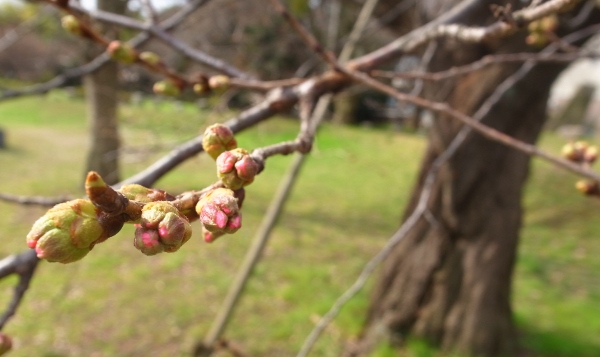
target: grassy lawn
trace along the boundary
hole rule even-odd
[[[352,282],[368,259],[381,247],[397,227],[402,209],[408,197],[425,143],[417,136],[368,129],[325,126],[272,236],[271,240],[225,335],[254,356],[293,356],[317,319]],[[131,227],[97,247],[82,261],[68,265],[41,263],[35,279],[17,316],[7,326],[6,331],[17,343],[13,356],[186,356],[208,328],[254,234],[291,157],[270,158],[265,171],[247,190],[242,231],[209,245],[200,240],[198,223],[194,223],[195,237],[177,253],[146,257],[133,248]],[[514,299],[516,319],[522,330],[522,342],[534,356],[600,356],[600,254],[600,228],[592,219],[600,203],[579,196],[573,188],[575,177],[537,161],[526,193],[527,214],[516,272]],[[6,129],[9,148],[0,152],[0,191],[26,195],[83,195],[82,185],[87,139],[84,102],[70,98],[58,91],[46,97],[29,98],[0,103],[0,126]],[[220,118],[218,114],[199,111],[193,106],[146,102],[139,106],[125,106],[120,110],[123,124],[123,172],[128,176],[147,166],[178,143],[197,135],[206,125]],[[23,238],[44,209],[12,205],[0,202],[0,257],[26,248]],[[369,293],[365,290],[346,307],[315,349],[313,356],[338,356],[342,344],[360,329]],[[214,163],[205,154],[190,160],[155,185],[172,193],[201,188],[215,180]],[[239,145],[248,149],[293,138],[298,125],[294,120],[272,119],[238,136]],[[423,357],[436,355],[417,340],[411,343],[405,355]],[[1,281],[0,307],[8,301],[14,279]],[[544,140],[544,146],[557,152],[562,142],[550,136]],[[392,356],[391,351],[381,350],[380,356]]]

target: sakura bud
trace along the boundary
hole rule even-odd
[[[202,142],[203,149],[214,159],[215,159],[223,152],[237,148],[237,142],[232,131],[226,126],[222,124],[215,124],[210,126],[205,130]]]
[[[136,61],[137,57],[137,53],[131,45],[116,40],[109,43],[107,49],[108,53],[112,59],[126,64],[130,64]]]

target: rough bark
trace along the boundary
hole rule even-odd
[[[117,94],[118,80],[118,64],[112,61],[105,64],[101,68],[84,78],[84,83],[91,140],[86,167],[86,171],[97,171],[107,183],[112,184],[119,182],[120,178],[119,163],[119,156],[120,140],[119,136],[117,114],[118,98]],[[126,9],[128,0],[98,0],[97,5],[99,9],[122,14]],[[89,48],[89,57],[94,58],[100,51],[96,48]],[[104,32],[113,32],[106,28]]]
[[[367,352],[383,339],[399,343],[408,335],[421,337],[449,351],[457,350],[468,355],[485,356],[514,356],[516,351],[516,335],[511,313],[510,290],[522,213],[521,199],[530,161],[528,156],[472,133],[454,156],[441,170],[433,187],[428,214],[416,226],[386,261],[373,293],[360,352]],[[484,123],[525,142],[532,143],[536,141],[546,117],[545,110],[551,84],[564,67],[557,65],[540,65],[504,95],[484,119]],[[456,80],[429,86],[425,94],[430,98],[445,101],[463,113],[473,114],[498,85],[519,67],[513,65],[491,67]],[[433,61],[431,70],[443,69],[469,62],[491,52],[523,51],[524,37],[518,36],[490,48],[483,46],[462,46],[457,50],[449,40],[445,42]],[[429,144],[407,214],[411,213],[420,194],[424,178],[435,158],[443,152],[462,126],[450,118],[438,117],[431,131]]]

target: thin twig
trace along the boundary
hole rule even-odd
[[[5,193],[0,193],[0,200],[2,201],[21,204],[22,205],[30,205],[45,206],[50,207],[55,205],[72,199],[73,198],[67,197],[55,197],[33,196],[22,196]]]
[[[0,279],[4,278],[15,273],[19,275],[19,280],[14,289],[13,297],[9,303],[7,308],[0,318],[0,330],[2,330],[6,324],[16,312],[23,299],[24,295],[28,288],[37,266],[38,260],[35,250],[28,250],[16,255],[12,255],[0,260]]]
[[[209,55],[204,52],[194,48],[172,36],[162,28],[151,24],[147,24],[125,16],[99,10],[88,11],[79,5],[74,4],[70,7],[80,13],[86,14],[95,19],[105,22],[146,32],[155,36],[166,44],[176,49],[191,59],[233,77],[237,77],[249,79],[254,77],[250,74],[245,72],[218,58]]]
[[[431,81],[438,81],[462,75],[479,70],[493,64],[520,62],[531,61],[542,63],[569,63],[581,58],[598,58],[600,54],[594,53],[560,53],[549,56],[542,53],[512,53],[510,54],[505,54],[487,55],[478,60],[466,65],[451,68],[447,70],[435,72],[394,72],[378,70],[373,70],[369,72],[373,77],[408,79],[415,79]]]

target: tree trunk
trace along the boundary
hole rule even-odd
[[[90,124],[91,144],[88,156],[86,171],[97,171],[109,185],[119,181],[120,176],[119,167],[119,155],[120,141],[118,129],[117,112],[118,98],[117,94],[118,80],[118,64],[112,61],[107,63],[97,70],[84,78],[84,86],[86,97],[88,120]],[[97,5],[99,9],[116,13],[123,14],[127,6],[127,0],[98,0]],[[95,48],[89,51],[90,60],[102,52]],[[105,27],[103,32],[113,32]]]
[[[478,356],[514,356],[516,351],[516,336],[510,302],[511,283],[522,213],[521,197],[529,166],[529,156],[472,133],[452,158],[442,167],[433,186],[427,214],[394,250],[385,262],[379,280],[374,289],[360,348],[361,353],[367,352],[384,339],[398,343],[409,335],[423,338],[447,351],[455,351]],[[522,141],[532,143],[536,141],[546,117],[545,110],[551,84],[564,67],[557,65],[539,65],[511,89],[504,96],[483,119],[484,123]],[[428,86],[425,96],[440,101],[446,101],[461,112],[472,115],[501,82],[519,67],[495,65],[453,81]],[[481,46],[463,46],[452,48],[451,40],[436,54],[430,69],[434,71],[469,62],[491,52],[514,52],[525,51],[523,34],[499,44],[494,50]],[[406,212],[407,217],[413,210],[421,191],[424,179],[433,161],[445,150],[462,126],[451,118],[439,116],[430,133],[430,140],[411,203]]]

